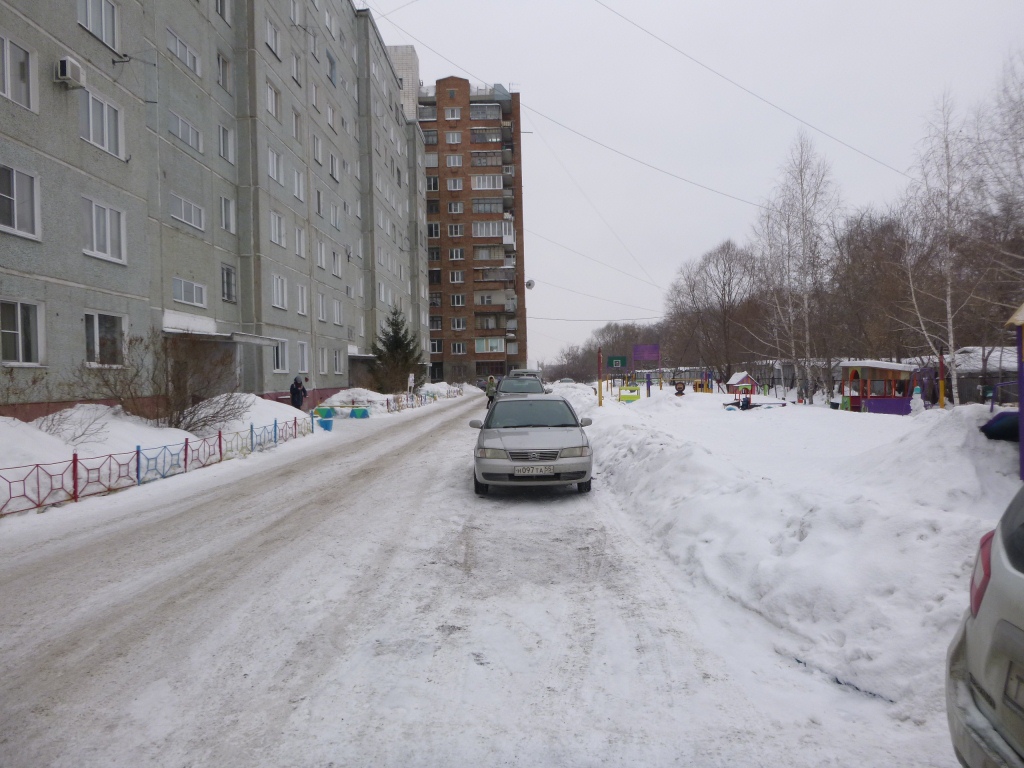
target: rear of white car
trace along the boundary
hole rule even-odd
[[[968,768],[1024,767],[1024,608],[1024,492],[1023,488],[1010,504],[996,529],[981,539],[970,588],[971,604],[949,649],[946,680],[947,714],[954,748],[960,763]]]

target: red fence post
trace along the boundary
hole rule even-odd
[[[78,502],[78,457],[77,452],[73,452],[72,469],[73,488],[72,495],[73,501]]]
[[[189,443],[189,438],[185,438],[184,449],[184,471],[187,472],[188,468]]]
[[[218,445],[219,461],[223,461],[223,450],[222,431],[218,429]]]

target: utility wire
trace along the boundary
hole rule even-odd
[[[663,287],[657,283],[646,280],[630,272],[618,268],[601,261],[597,259],[544,236],[530,229],[524,230],[533,236],[557,246],[591,261],[606,268],[620,273],[638,281],[656,288],[662,289]]]
[[[712,74],[803,125],[872,161],[908,179],[913,180],[911,176],[887,163],[863,151],[832,134],[812,124],[711,67],[609,6],[601,0],[592,0],[616,16]]]
[[[529,316],[527,319],[550,321],[575,322],[601,322],[605,323],[622,322],[635,322],[653,320],[660,320],[664,317],[633,318],[619,319],[610,320],[604,318],[590,319],[562,318],[556,318]]]
[[[584,293],[571,289],[544,281],[537,280],[536,283],[545,285],[586,297],[622,306],[644,310],[650,310],[649,306],[647,307],[623,303]]]
[[[624,158],[662,174],[714,194],[734,200],[759,209],[768,209],[764,205],[730,194],[679,175],[659,166],[652,164],[590,137],[558,121],[520,101],[520,107],[529,111],[590,142]],[[404,34],[454,67],[480,82],[485,82],[485,80],[442,54],[419,38],[412,34],[389,18],[380,16],[386,21]]]

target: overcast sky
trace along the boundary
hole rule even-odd
[[[680,266],[728,239],[747,241],[760,203],[772,189],[798,132],[803,128],[829,162],[847,207],[885,206],[904,190],[907,179],[884,165],[909,173],[932,108],[946,90],[966,112],[991,96],[1007,57],[1024,47],[1024,2],[1017,0],[860,0],[854,3],[777,0],[503,0],[372,0],[356,4],[371,7],[387,45],[416,45],[424,84],[455,74],[476,84],[499,82],[521,93],[525,241],[519,255],[536,287],[527,293],[529,362],[554,361],[563,345],[584,342],[591,331],[612,320],[661,317],[667,288]],[[709,68],[864,154],[859,154],[713,74]],[[715,194],[593,144],[597,141],[672,174],[726,194]]]

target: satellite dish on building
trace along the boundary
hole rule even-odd
[[[527,280],[525,283],[525,287],[528,289],[532,289],[535,285],[535,282],[532,280]]]

